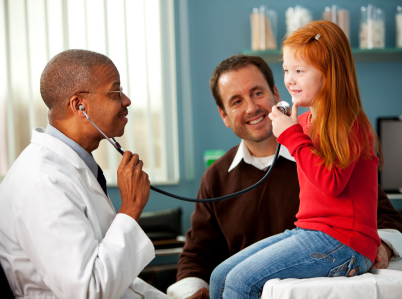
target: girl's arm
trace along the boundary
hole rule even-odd
[[[336,197],[344,190],[349,180],[357,161],[352,162],[347,168],[343,169],[333,166],[330,171],[323,163],[323,159],[316,155],[312,151],[313,145],[312,141],[308,135],[304,134],[301,125],[295,124],[284,131],[278,138],[278,142],[286,146],[291,154],[295,159],[298,165],[298,170],[303,172],[306,178],[318,189],[329,196]]]
[[[274,135],[278,137],[277,141],[287,147],[290,153],[296,160],[298,167],[298,171],[301,171],[308,181],[314,185],[320,191],[329,196],[335,197],[342,193],[348,183],[358,159],[351,163],[347,168],[341,169],[338,167],[334,166],[329,170],[323,163],[323,159],[316,155],[312,151],[313,143],[309,136],[304,133],[301,125],[299,124],[297,104],[292,107],[292,113],[290,117],[283,114],[274,106],[269,116],[272,121],[273,131]],[[299,117],[303,122],[305,119],[305,114]]]

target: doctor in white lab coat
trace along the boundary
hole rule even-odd
[[[91,154],[98,146],[103,137],[85,117],[79,108],[80,104],[96,124],[109,137],[122,136],[127,119],[127,107],[131,102],[120,90],[120,76],[114,64],[105,55],[83,50],[68,50],[57,55],[46,65],[41,78],[41,95],[49,109],[49,125],[47,129],[39,128],[34,130],[31,142],[11,167],[0,187],[0,261],[14,294],[18,298],[144,298],[169,298],[136,277],[154,257],[154,247],[137,222],[148,200],[150,189],[148,175],[142,171],[142,164],[137,155],[125,152],[118,170],[118,184],[123,202],[117,216],[106,192],[104,176]]]

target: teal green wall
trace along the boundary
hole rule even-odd
[[[221,149],[228,150],[239,142],[238,138],[228,129],[223,125],[210,92],[208,83],[212,71],[219,62],[228,57],[250,48],[250,28],[249,15],[253,7],[265,5],[277,10],[278,14],[278,34],[282,37],[285,33],[285,11],[288,7],[300,4],[312,10],[314,19],[320,19],[325,6],[331,6],[335,1],[318,1],[314,0],[294,1],[289,0],[277,1],[233,0],[188,0],[188,13],[189,19],[192,95],[196,177],[194,181],[185,181],[184,176],[184,164],[183,155],[180,155],[181,182],[174,186],[161,186],[164,190],[186,196],[196,197],[200,179],[205,170],[203,162],[203,151],[211,149]],[[372,62],[356,63],[356,69],[365,110],[374,125],[378,116],[402,115],[402,98],[400,90],[402,79],[402,61],[397,62]],[[386,15],[386,47],[395,47],[395,16],[396,6],[402,4],[400,0],[353,1],[337,0],[337,4],[346,9],[350,10],[351,42],[352,47],[358,47],[358,33],[360,14],[360,7],[369,3],[385,9]],[[157,210],[172,207],[181,206],[184,212],[183,217],[183,226],[185,232],[190,226],[190,216],[194,208],[194,204],[182,202],[152,192],[145,211]],[[178,83],[179,147],[181,154],[186,140],[183,139],[183,120],[181,107],[184,100],[181,95],[180,73]],[[290,101],[290,97],[283,84],[282,70],[280,65],[272,65],[276,83],[283,100]],[[117,210],[120,206],[120,196],[117,188],[109,188],[108,191]],[[180,55],[179,38],[177,38],[177,54],[178,70],[180,70]],[[176,28],[178,33],[178,9],[179,1],[175,0]],[[394,201],[402,211],[402,201]]]

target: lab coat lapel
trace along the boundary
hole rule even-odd
[[[105,193],[97,180],[93,174],[87,166],[86,169],[86,175],[87,183],[88,187],[94,190],[98,193],[99,193],[104,197],[109,198]]]
[[[99,184],[96,178],[88,167],[85,163],[73,149],[62,141],[46,133],[44,128],[34,128],[31,142],[38,144],[58,154],[64,158],[76,168],[85,174],[86,183],[89,188],[94,190],[99,193],[108,200],[110,205],[110,199],[108,198]]]
[[[56,153],[64,158],[77,169],[83,169],[87,168],[85,163],[71,147],[66,144],[62,141],[50,135],[45,133],[45,128],[34,128],[31,143],[35,143]]]

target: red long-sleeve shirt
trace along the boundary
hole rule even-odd
[[[377,249],[381,242],[377,232],[377,202],[378,192],[377,169],[379,161],[372,148],[370,158],[360,158],[344,169],[333,166],[331,170],[324,166],[320,157],[312,153],[311,149],[313,145],[312,141],[308,135],[307,120],[308,113],[304,113],[299,118],[299,125],[292,126],[283,132],[278,138],[278,142],[286,146],[296,161],[300,188],[300,204],[295,225],[302,228],[322,231],[367,257],[374,263]]]

